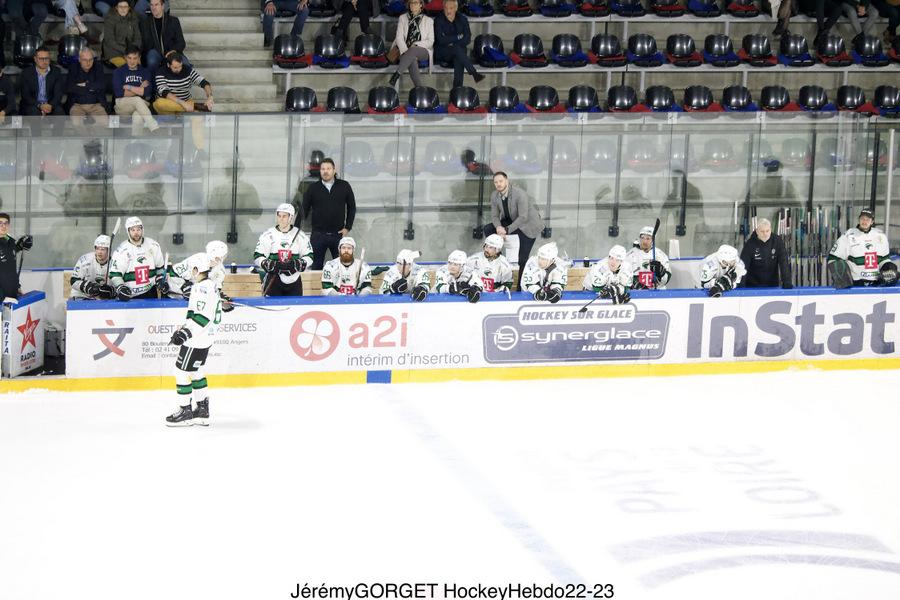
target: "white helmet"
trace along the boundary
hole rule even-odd
[[[716,257],[719,262],[723,264],[736,264],[738,257],[738,251],[733,247],[729,245],[721,245],[716,253]]]
[[[502,237],[498,234],[492,234],[485,238],[484,245],[495,249],[499,252],[503,249],[504,241]]]
[[[621,261],[625,260],[626,254],[626,250],[620,245],[615,245],[609,250],[608,257]]]
[[[215,240],[209,242],[206,246],[205,251],[210,260],[211,261],[224,259],[228,251],[227,245],[221,241]]]
[[[551,261],[556,259],[558,256],[558,248],[556,242],[548,242],[550,243],[543,244],[538,250],[537,254],[538,258],[546,259]]]
[[[653,237],[653,227],[649,226],[644,226],[646,227],[642,227],[639,233],[639,237],[645,236]]]
[[[293,218],[295,215],[295,209],[293,205],[289,203],[283,203],[278,205],[275,212],[278,213],[285,213],[289,214]]]
[[[187,260],[188,271],[191,277],[193,275],[193,271],[196,267],[199,273],[205,273],[210,271],[211,267],[211,262],[209,256],[205,253],[197,253],[190,256]]]
[[[355,239],[349,236],[345,236],[340,239],[338,246],[339,248],[342,246],[347,245],[351,246],[355,251],[356,245]]]
[[[111,239],[108,235],[101,234],[95,239],[94,243],[94,247],[110,248],[111,244]]]
[[[456,250],[451,252],[448,258],[448,264],[465,265],[467,261],[467,257],[466,253],[461,250]]]
[[[406,249],[402,249],[398,254],[396,259],[396,263],[404,263],[411,264],[420,257],[420,253],[418,251],[414,251]]]
[[[130,228],[139,226],[143,227],[142,220],[138,217],[134,216],[126,219],[125,224],[126,230],[130,229]]]

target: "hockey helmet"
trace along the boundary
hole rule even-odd
[[[23,69],[34,63],[34,56],[37,50],[42,45],[42,40],[40,36],[27,34],[23,34],[16,37],[13,47],[13,53],[14,63],[18,66]]]
[[[608,253],[608,257],[619,261],[623,261],[626,256],[626,251],[624,247],[620,245],[615,245],[611,247]]]
[[[568,108],[575,111],[590,111],[599,109],[599,101],[597,93],[593,87],[585,85],[577,85],[570,88],[568,95]]]
[[[841,85],[837,91],[837,103],[840,110],[855,110],[866,103],[866,97],[864,92],[859,86],[851,85]]]
[[[396,110],[400,107],[399,95],[394,87],[386,86],[379,86],[370,90],[368,96],[368,105],[371,110],[381,113],[389,113]]]
[[[111,237],[104,234],[96,236],[93,246],[96,248],[110,248],[111,244]]]
[[[592,38],[591,45],[592,50],[599,58],[618,56],[622,54],[622,49],[618,37],[612,34],[605,33],[596,35]]]
[[[67,34],[60,38],[58,45],[57,63],[62,66],[69,67],[74,66],[79,64],[79,55],[81,50],[85,48],[89,48],[88,40],[80,35]]]
[[[880,85],[875,88],[873,102],[876,107],[883,110],[897,110],[900,106],[900,89],[891,85]]]
[[[338,248],[345,246],[350,246],[354,251],[356,248],[356,243],[354,238],[349,236],[343,236],[339,241]]]
[[[325,158],[325,152],[319,149],[313,149],[310,154],[310,157],[308,165],[308,172],[309,176],[314,177],[318,176],[320,172],[320,168],[321,164]],[[317,146],[322,144],[313,143],[309,145]]]
[[[454,87],[450,92],[449,104],[457,108],[462,111],[470,111],[480,108],[480,100],[477,92],[474,88],[466,86]]]
[[[206,244],[205,251],[211,262],[218,260],[219,261],[223,260],[227,254],[228,248],[224,242],[218,240],[213,240]]]
[[[438,93],[435,88],[426,86],[416,86],[409,91],[408,98],[408,104],[417,111],[426,112],[434,112],[440,107],[440,101]]]
[[[276,215],[279,213],[285,213],[289,215],[293,219],[295,215],[295,209],[293,205],[289,203],[282,203],[277,206],[275,211]]]
[[[415,262],[420,256],[420,252],[407,249],[402,249],[398,254],[396,258],[396,264],[411,264]]]
[[[770,42],[767,36],[763,34],[747,34],[742,40],[742,48],[750,58],[765,58],[771,56],[772,52]]]
[[[504,240],[500,235],[496,234],[492,234],[486,237],[483,245],[495,249],[498,253],[503,250],[504,244]]]
[[[798,103],[806,110],[815,111],[822,110],[828,103],[828,99],[826,91],[821,86],[813,85],[806,85],[800,88],[798,96]]]
[[[639,232],[639,237],[647,236],[652,238],[654,234],[654,228],[650,226],[643,226]]]
[[[489,106],[492,111],[501,112],[506,112],[515,109],[519,104],[519,97],[517,91],[512,86],[494,86],[489,93]]]
[[[339,86],[330,89],[327,98],[327,111],[332,112],[357,113],[359,109],[357,93],[354,89],[344,86]]]
[[[190,273],[189,278],[193,279],[195,277],[194,272],[195,268],[199,274],[202,273],[206,273],[210,271],[212,267],[210,257],[205,253],[196,253],[187,258],[187,273]]]
[[[738,257],[738,251],[733,247],[729,245],[721,245],[716,253],[716,258],[720,264],[728,266],[736,264]]]
[[[143,224],[140,218],[135,216],[127,218],[125,222],[125,226],[126,230],[128,230],[135,227],[139,227],[143,228]]]
[[[529,92],[529,96],[528,105],[538,111],[548,111],[556,108],[559,104],[559,98],[556,89],[552,87],[544,85],[538,85],[531,88]]]
[[[547,261],[552,261],[556,259],[559,255],[557,244],[554,242],[550,242],[542,245],[538,250],[537,255],[539,259],[543,259]]]
[[[607,109],[613,111],[627,111],[637,105],[637,96],[635,91],[631,86],[625,85],[617,85],[609,88],[607,95]]]
[[[308,112],[314,110],[318,106],[316,93],[312,88],[306,87],[293,87],[286,93],[285,110],[289,112]]]
[[[668,86],[656,85],[647,88],[645,92],[645,104],[655,111],[666,111],[671,109],[676,103],[673,91]]]
[[[714,101],[712,93],[708,87],[700,85],[693,85],[686,88],[684,92],[683,103],[684,107],[696,111],[701,111],[707,109]]]
[[[461,250],[454,250],[449,254],[447,264],[465,265],[467,261],[467,256],[465,252]]]
[[[752,97],[750,91],[745,87],[741,85],[733,85],[725,88],[722,95],[722,104],[729,109],[739,111],[747,109],[752,102]]]
[[[514,52],[524,59],[536,59],[544,57],[544,49],[542,41],[540,37],[531,33],[524,33],[515,35],[513,47]]]
[[[785,87],[778,85],[771,85],[762,87],[760,98],[760,103],[763,109],[776,111],[785,108],[790,101],[789,93]]]

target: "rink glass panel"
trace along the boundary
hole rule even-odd
[[[175,260],[202,249],[209,239],[231,240],[229,261],[249,264],[259,234],[274,224],[274,208],[282,202],[293,202],[299,211],[304,189],[318,178],[310,163],[313,154],[333,158],[339,175],[352,184],[358,205],[352,234],[370,262],[391,262],[400,248],[419,249],[426,261],[443,261],[454,248],[473,253],[482,246],[481,229],[490,219],[491,172],[503,169],[537,206],[544,226],[538,244],[553,239],[572,260],[603,257],[614,243],[629,248],[641,228],[660,218],[659,247],[669,250],[669,240],[678,240],[682,257],[704,256],[726,242],[740,247],[750,230],[752,214],[770,219],[776,228],[780,209],[842,208],[841,230],[853,225],[858,210],[874,199],[878,224],[889,218],[888,233],[895,233],[900,221],[897,183],[888,181],[900,162],[900,139],[891,120],[861,118],[855,114],[806,115],[528,114],[463,116],[462,115],[198,114],[165,121],[159,132],[134,135],[126,119],[116,126],[75,128],[68,118],[10,119],[0,127],[0,208],[13,214],[13,233],[33,233],[38,240],[28,259],[28,267],[69,267],[99,232],[110,233],[117,217],[141,216],[148,236],[157,239]]]

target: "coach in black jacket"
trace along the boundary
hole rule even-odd
[[[19,78],[20,96],[20,114],[27,116],[54,115],[64,115],[63,99],[65,88],[65,77],[60,69],[50,64],[50,54],[46,47],[42,46],[35,52],[35,63],[22,71]],[[38,75],[39,71],[45,78],[45,98],[39,98],[40,88]]]
[[[333,259],[339,256],[339,240],[347,235],[352,228],[356,210],[354,193],[349,183],[335,177],[335,166],[332,159],[324,158],[320,166],[320,181],[311,184],[304,193],[302,204],[302,218],[311,218],[311,236],[310,240],[313,250],[312,270],[319,270],[323,268],[326,250],[330,250]]]
[[[741,282],[741,287],[781,287],[785,289],[793,288],[791,276],[790,260],[782,239],[777,235],[772,235],[771,224],[767,219],[759,219],[756,229],[746,241],[741,252],[741,258],[748,272]]]

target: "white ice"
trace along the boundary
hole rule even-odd
[[[301,585],[420,582],[458,585],[559,584],[614,584],[615,597],[627,600],[857,600],[900,599],[900,445],[896,371],[804,372],[735,376],[250,389],[211,389],[212,426],[168,430],[162,419],[177,406],[175,392],[0,394],[0,600],[288,599]]]

